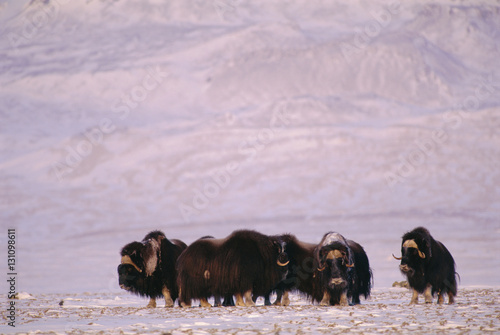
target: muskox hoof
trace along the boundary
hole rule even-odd
[[[156,308],[156,301],[155,299],[151,299],[147,305],[146,308]]]
[[[166,298],[165,303],[165,307],[168,308],[174,307],[174,301],[171,299],[167,300]]]

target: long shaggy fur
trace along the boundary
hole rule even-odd
[[[318,269],[317,271],[318,265],[314,257],[314,249],[317,245],[299,241],[294,235],[286,234],[278,237],[284,244],[285,251],[288,256],[289,261],[288,268],[288,272],[286,278],[277,285],[274,290],[277,292],[277,299],[276,303],[281,304],[281,297],[284,292],[297,291],[313,299],[318,296],[314,291],[314,288],[320,284],[315,285],[315,280],[317,279]],[[318,294],[320,295],[319,300],[322,296],[322,291]],[[283,304],[287,304],[285,301]]]
[[[277,264],[279,258],[283,257],[278,240],[251,230],[239,230],[224,239],[200,239],[191,244],[181,256],[178,262],[178,284],[181,291],[180,300],[189,305],[192,299],[207,299],[211,296],[227,297],[234,295],[242,295],[250,290],[256,296],[266,295],[286,274],[286,269]]]
[[[348,296],[351,298],[351,303],[355,304],[360,303],[359,296],[362,295],[366,298],[370,295],[372,279],[372,275],[369,265],[368,258],[361,245],[353,241],[345,240],[340,234],[334,233],[325,234],[319,245],[299,241],[294,235],[289,234],[281,235],[280,238],[284,242],[285,250],[289,258],[289,268],[287,277],[276,286],[275,290],[277,293],[277,299],[276,303],[281,303],[281,298],[283,293],[288,291],[297,291],[311,299],[314,302],[321,302],[324,296],[325,290],[329,292],[331,296],[329,304],[340,304],[340,297],[344,289],[330,288],[329,285],[332,278],[332,264],[322,264],[327,267],[324,271],[319,271],[321,257],[323,257],[331,250],[339,249],[353,255],[350,262],[355,264],[354,268],[347,268],[345,273],[351,277]]]
[[[340,234],[333,232],[329,232],[323,236],[322,240],[314,250],[315,259],[321,271],[316,275],[316,280],[313,281],[313,292],[312,296],[313,300],[318,301],[324,297],[325,290],[330,296],[329,304],[334,305],[342,303],[341,299],[342,295],[346,295],[350,304],[359,304],[361,294],[366,298],[370,295],[372,280],[372,272],[369,266],[369,260],[362,246],[351,240],[347,240]],[[345,256],[343,258],[327,259],[329,253],[336,250]],[[342,283],[337,283],[334,281],[342,279]]]
[[[402,273],[407,277],[410,287],[419,293],[423,293],[429,285],[432,286],[431,293],[433,297],[437,292],[440,295],[446,294],[451,298],[450,303],[452,303],[454,297],[457,293],[457,285],[454,259],[446,247],[440,242],[435,240],[426,228],[422,227],[418,227],[402,236],[401,253],[402,251],[401,269],[405,268],[410,270]],[[404,247],[405,242],[412,239],[416,244],[419,250],[412,247]],[[418,255],[418,250],[425,255],[425,259]]]

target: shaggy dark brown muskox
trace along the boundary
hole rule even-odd
[[[449,304],[454,303],[454,298],[457,293],[457,288],[455,267],[455,263],[453,257],[444,245],[432,237],[427,229],[422,227],[418,227],[411,231],[404,234],[402,238],[401,251],[403,256],[398,258],[393,255],[397,260],[401,260],[400,267],[401,272],[407,277],[409,285],[413,290],[413,295],[411,299],[410,304],[418,303],[418,295],[423,293],[425,298],[425,303],[432,303],[433,296],[438,293],[438,304],[443,303],[444,299],[443,295],[448,294]]]
[[[254,306],[252,296],[263,296],[272,290],[286,275],[288,260],[287,255],[283,253],[282,246],[275,238],[261,234],[257,232],[248,230],[241,230],[234,232],[224,239],[200,239],[192,243],[179,258],[177,267],[178,273],[178,285],[180,289],[179,298],[182,306],[191,306],[191,299],[199,299],[202,306],[210,306],[207,299],[212,296],[219,297],[225,297],[236,296],[236,306]]]
[[[274,305],[280,305],[287,306],[290,304],[289,295],[289,291],[298,291],[309,297],[313,297],[316,277],[318,265],[314,258],[314,250],[316,244],[307,243],[299,241],[294,235],[289,234],[285,234],[276,237],[280,242],[288,257],[289,262],[288,267],[288,272],[286,278],[277,285],[273,290],[278,294]],[[268,296],[265,299],[267,304],[270,304]]]
[[[350,240],[346,240],[341,234],[334,232],[328,232],[314,250],[315,259],[318,265],[319,274],[316,275],[315,286],[313,290],[313,299],[319,301],[319,294],[322,290],[323,295],[320,301],[320,305],[337,305],[360,304],[360,294],[366,298],[370,295],[372,280],[372,274],[369,264],[368,258],[362,246],[355,242]]]
[[[184,249],[186,249],[186,244],[178,240],[168,240],[162,231],[152,231],[143,238],[142,242],[132,242],[123,247],[121,251],[121,263],[118,267],[119,283],[120,287],[132,293],[151,298],[147,307],[156,307],[156,298],[163,296],[165,299],[165,307],[172,307],[178,296],[178,290],[176,282],[176,261]]]

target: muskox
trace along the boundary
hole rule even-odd
[[[402,256],[400,257],[392,256],[401,262],[399,267],[401,271],[407,278],[409,285],[413,291],[413,295],[409,304],[414,304],[418,303],[418,295],[423,293],[425,298],[425,303],[432,303],[433,296],[437,293],[439,305],[444,302],[444,294],[448,294],[449,304],[453,304],[457,291],[455,264],[453,257],[444,245],[432,237],[427,229],[422,227],[418,227],[411,231],[404,234],[402,238],[401,250]]]
[[[189,307],[192,299],[199,299],[202,306],[209,306],[208,297],[229,297],[236,296],[236,306],[254,306],[253,296],[264,296],[269,292],[286,276],[288,260],[287,256],[283,251],[283,247],[276,238],[264,235],[255,231],[245,230],[240,230],[235,232],[223,239],[202,238],[192,243],[179,258],[177,266],[178,275],[179,297],[182,306]]]
[[[359,295],[364,295],[366,299],[370,294],[372,279],[372,275],[369,265],[368,257],[361,246],[353,241],[345,240],[339,233],[326,233],[319,244],[306,243],[298,240],[295,236],[288,234],[280,236],[289,259],[288,272],[286,279],[279,283],[275,290],[277,294],[276,305],[289,305],[288,295],[290,291],[297,291],[309,298],[314,302],[318,302],[323,305],[348,304],[348,297],[353,305],[360,303]]]
[[[334,232],[330,232],[325,234],[321,241],[314,249],[314,256],[317,263],[319,273],[315,276],[319,278],[315,281],[314,298],[319,299],[318,290],[322,291],[321,305],[337,305],[360,304],[360,294],[367,298],[370,294],[372,282],[372,272],[369,266],[369,260],[362,246],[351,240],[346,240],[341,234]]]
[[[173,307],[174,303],[178,296],[178,288],[176,282],[176,262],[181,253],[188,246],[180,240],[168,240],[163,232],[159,231],[152,231],[143,238],[142,242],[132,242],[123,247],[121,251],[121,263],[118,267],[119,283],[120,287],[134,294],[141,296],[150,297],[147,307],[156,308],[156,298],[165,297],[165,307]]]
[[[285,234],[277,237],[286,253],[289,261],[288,266],[288,270],[286,278],[279,283],[274,289],[277,295],[274,305],[280,305],[287,306],[290,304],[289,295],[289,291],[297,291],[309,297],[314,301],[317,297],[314,293],[317,279],[318,265],[314,258],[314,250],[317,245],[300,241],[293,235],[289,234]],[[267,296],[265,301],[268,301]]]

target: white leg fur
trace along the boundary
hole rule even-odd
[[[290,305],[289,292],[290,291],[286,291],[283,293],[282,302],[282,306],[288,306]]]
[[[411,299],[410,304],[417,304],[418,302],[418,291],[414,290],[413,289],[413,294]]]
[[[255,306],[255,303],[253,302],[252,295],[252,291],[250,290],[244,293],[245,300],[245,306],[250,307]]]
[[[348,306],[347,293],[348,292],[343,292],[345,293],[342,293],[339,304],[341,305],[339,306]]]
[[[430,285],[428,285],[425,290],[424,293],[425,303],[432,303],[432,286]]]
[[[245,306],[245,302],[244,304],[243,298],[241,294],[238,293],[236,294],[235,295],[236,300],[235,305],[238,306],[243,307]]]
[[[150,298],[150,300],[147,306],[145,307],[150,308],[155,308],[156,306],[156,299],[154,298]]]
[[[201,308],[202,307],[212,307],[212,305],[208,302],[206,298],[204,298],[200,299]]]
[[[165,307],[174,307],[174,302],[171,297],[170,291],[165,287],[164,288],[163,286],[162,293],[165,299]]]
[[[321,302],[320,303],[321,306],[329,306],[330,304],[330,294],[325,289],[324,294],[324,295]]]

